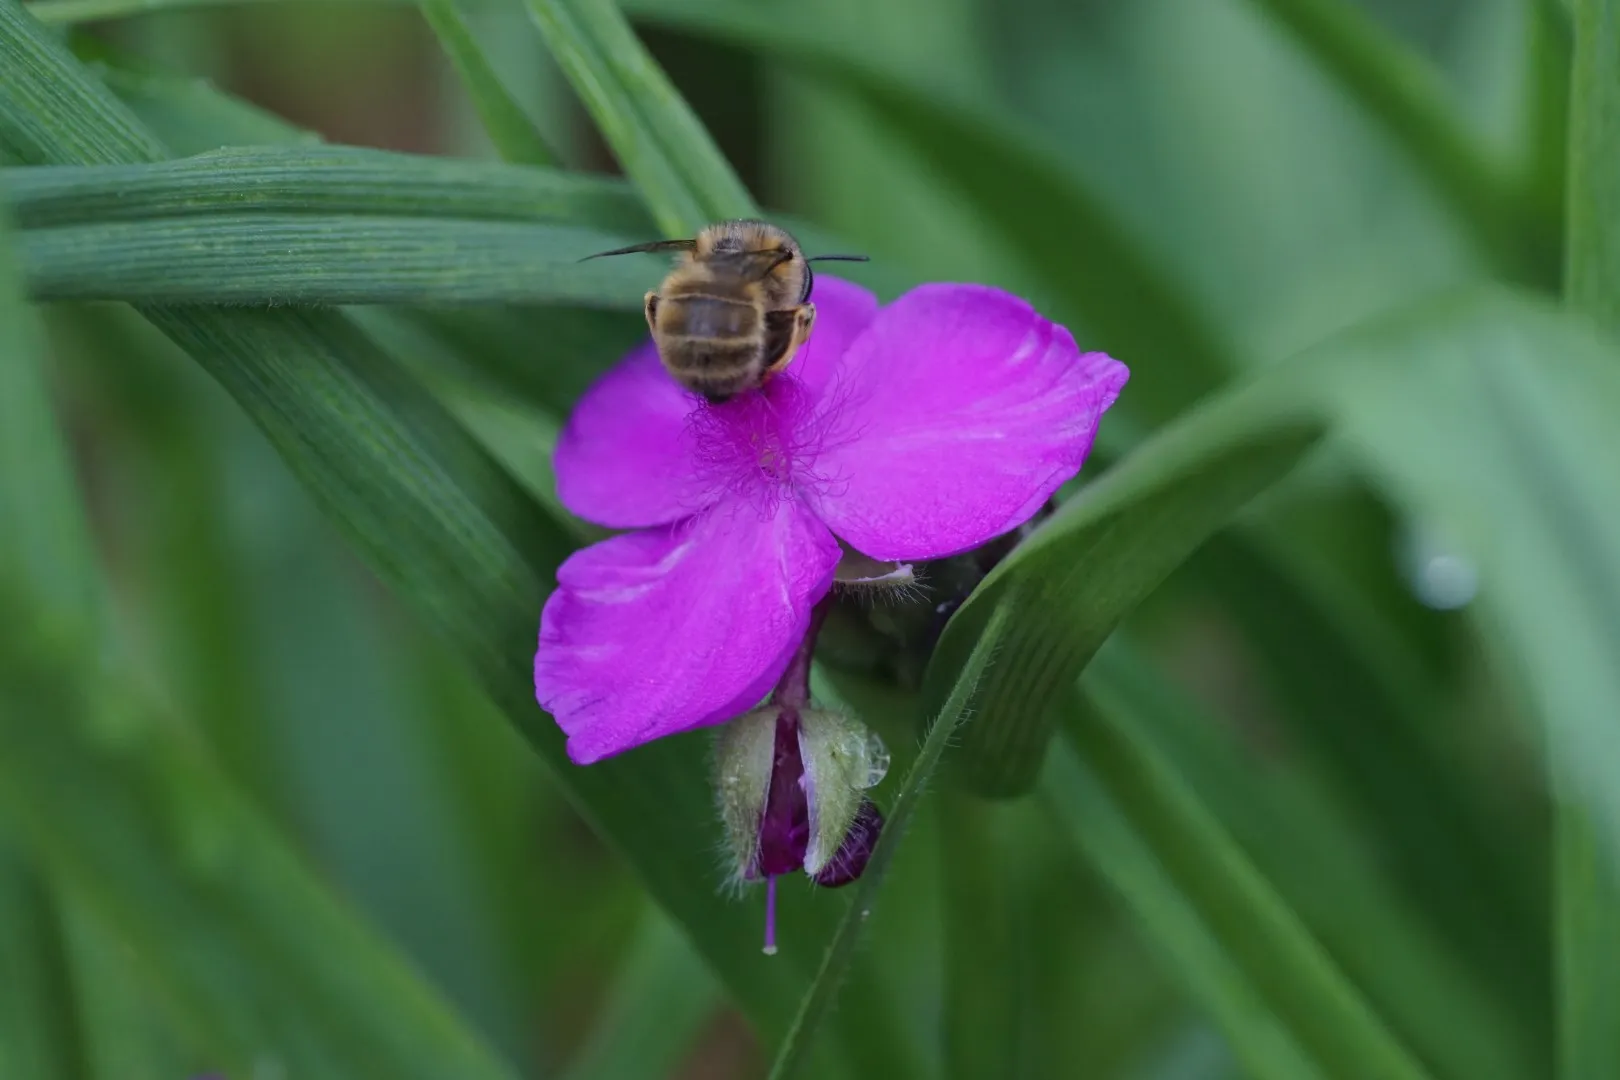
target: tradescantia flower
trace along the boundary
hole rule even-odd
[[[634,530],[578,551],[564,563],[542,616],[535,670],[537,700],[561,726],[573,761],[590,764],[660,737],[734,719],[754,709],[778,683],[808,632],[812,610],[838,577],[905,576],[907,564],[966,552],[1021,525],[1082,466],[1101,418],[1129,377],[1125,366],[1100,353],[1080,353],[1069,333],[1014,296],[980,285],[924,284],[881,309],[870,293],[833,277],[817,278],[815,332],[788,369],[758,390],[714,406],[683,390],[665,373],[649,340],[587,390],[560,436],[554,458],[558,497],[574,514],[606,527]]]

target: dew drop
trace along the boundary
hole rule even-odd
[[[890,764],[890,754],[880,736],[874,731],[867,731],[864,749],[868,767],[865,782],[861,785],[863,789],[869,789],[877,785],[887,774]]]

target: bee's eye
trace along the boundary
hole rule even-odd
[[[806,302],[810,299],[813,289],[813,272],[809,263],[805,261],[804,266],[804,282],[802,291],[799,301],[801,304]]]

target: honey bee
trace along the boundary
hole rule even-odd
[[[733,220],[709,226],[692,239],[656,241],[600,253],[589,258],[646,252],[679,251],[675,266],[658,288],[645,294],[645,316],[663,365],[679,383],[716,404],[761,385],[786,367],[811,334],[815,318],[811,261],[867,261],[864,255],[825,255],[806,258],[796,240],[783,229],[759,220]]]

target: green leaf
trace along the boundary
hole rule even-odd
[[[1006,1080],[1038,1076],[1026,1037],[1036,1005],[1032,983],[1032,951],[1043,947],[1035,940],[1059,929],[1035,918],[1035,883],[1027,836],[1029,805],[1022,802],[988,802],[948,789],[941,793],[942,868],[941,893],[945,911],[945,995],[943,1019],[946,1077],[964,1080],[993,1076]]]
[[[1264,1079],[1381,1077],[1417,1080],[1428,1075],[1391,1033],[1195,795],[1151,747],[1106,710],[1091,710],[1071,698],[1063,728],[1067,744],[1054,752],[1043,794],[1078,847],[1121,895],[1172,972],[1220,1025],[1245,1069]]]
[[[490,222],[578,224],[629,234],[646,230],[651,224],[631,190],[620,181],[560,171],[339,146],[226,149],[148,165],[50,166],[4,171],[17,222],[26,227],[86,225],[199,216],[308,213],[392,217],[451,218]]]
[[[1116,635],[1098,654],[1085,675],[1090,700],[1146,743],[1195,791],[1206,807],[1397,1035],[1440,1075],[1508,1080],[1546,1072],[1545,1059],[1529,1049],[1531,1026],[1516,999],[1505,1000],[1482,982],[1413,906],[1380,856],[1384,835],[1369,838],[1358,820],[1346,813],[1286,748],[1245,745],[1227,720],[1200,708],[1175,690],[1165,672]]]
[[[1555,230],[1504,163],[1494,159],[1462,122],[1434,67],[1383,30],[1350,0],[1253,0],[1256,6],[1291,33],[1318,65],[1342,84],[1351,98],[1400,145],[1404,152],[1459,215],[1484,249],[1505,269],[1536,283],[1555,277]]]
[[[560,159],[521,106],[506,89],[475,37],[461,10],[458,0],[421,0],[421,10],[458,72],[491,141],[504,160],[515,164],[556,165]]]
[[[1611,496],[1620,486],[1620,453],[1609,429],[1620,404],[1620,366],[1613,344],[1582,322],[1517,294],[1487,289],[1383,325],[1341,342],[1317,389],[1369,470],[1399,502],[1438,531],[1462,558],[1478,567],[1481,585],[1474,612],[1486,630],[1501,677],[1523,683],[1527,705],[1546,727],[1554,762],[1598,815],[1612,854],[1620,852],[1620,749],[1610,738],[1604,702],[1620,691],[1620,671],[1606,661],[1606,645],[1620,630],[1620,507]]]
[[[805,1066],[816,1035],[855,956],[855,949],[896,849],[946,747],[969,714],[979,684],[991,661],[995,639],[1006,617],[1002,610],[991,615],[985,636],[961,668],[949,696],[931,726],[921,750],[906,775],[866,867],[855,885],[854,894],[828,947],[814,981],[800,1005],[792,1026],[780,1045],[770,1073],[771,1080],[788,1080]]]
[[[1579,794],[1555,776],[1556,816],[1555,885],[1559,1028],[1559,1074],[1562,1080],[1594,1080],[1620,1071],[1620,1027],[1611,1021],[1620,1007],[1620,854]],[[1620,167],[1620,6],[1610,0],[1579,0],[1574,6],[1574,50],[1568,138],[1565,291],[1567,303],[1613,330],[1620,325]]]
[[[623,243],[624,235],[571,225],[526,225],[459,220],[318,215],[256,214],[248,217],[202,216],[146,222],[53,227],[26,231],[20,246],[33,300],[126,300],[135,303],[269,305],[568,303],[638,308],[646,277],[632,260],[604,260],[579,266],[581,257]]]
[[[82,1080],[74,998],[64,947],[62,922],[57,901],[28,859],[8,843],[0,847],[0,1074],[41,1080]]]
[[[1005,633],[1006,660],[988,674],[982,695],[980,721],[968,729],[951,762],[975,790],[994,795],[1019,795],[1033,786],[1056,718],[1052,710],[1117,623],[1242,506],[1288,472],[1320,438],[1324,425],[1288,394],[1283,380],[1266,380],[1225,393],[1149,438],[1121,463],[1067,502],[993,571],[950,621],[927,670],[923,700],[937,702],[988,621],[988,613],[1004,599],[1017,610]]]
[[[96,617],[101,599],[93,583],[91,546],[65,443],[58,426],[45,368],[45,336],[39,319],[26,303],[9,214],[0,205],[0,522],[0,576],[22,578],[65,618],[89,621]],[[67,1080],[80,1072],[83,1062],[78,1044],[78,1018],[60,894],[8,835],[0,850],[0,1070],[7,1075]],[[0,640],[33,629],[24,621],[9,625]]]
[[[400,959],[334,900],[178,729],[151,715],[129,685],[87,671],[81,659],[97,651],[93,637],[60,633],[28,643],[8,634],[0,643],[0,742],[4,742],[0,803],[11,826],[29,839],[37,855],[140,953],[144,969],[192,1021],[191,1035],[215,1049],[226,1071],[248,1073],[268,1056],[292,1074],[335,1077],[355,1075],[505,1077],[512,1075],[462,1029]],[[15,593],[26,626],[51,627],[44,610]]]
[[[1568,154],[1568,208],[1566,258],[1566,293],[1572,304],[1610,326],[1620,325],[1620,229],[1614,224],[1620,214],[1620,9],[1609,0],[1576,0],[1575,7],[1575,44]]]
[[[959,99],[947,89],[917,83],[865,61],[813,8],[695,0],[639,0],[629,10],[650,22],[709,35],[753,50],[833,83],[861,101],[891,136],[921,157],[980,214],[1022,264],[1039,305],[1055,318],[1083,325],[1100,346],[1133,367],[1132,387],[1123,406],[1130,413],[1159,420],[1173,415],[1218,387],[1235,366],[1207,318],[1177,289],[1166,268],[1156,264],[1082,183],[1060,153],[1014,118]]]
[[[644,235],[653,226],[623,182],[555,171],[341,147],[227,150],[147,165],[0,169],[17,218],[24,225],[25,261],[37,299],[105,298],[173,302],[356,304],[420,301],[447,304],[570,302],[639,311],[641,295],[658,279],[660,261],[651,256],[580,263],[582,257]],[[890,266],[860,274],[890,297],[911,283]],[[837,245],[820,230],[783,218],[805,243],[825,251]]]
[[[511,481],[441,407],[340,314],[147,308],[141,312],[204,367],[258,425],[298,478],[378,574],[437,636],[465,661],[495,703],[536,748],[576,807],[638,874],[653,899],[679,923],[761,1033],[771,1039],[787,1028],[805,976],[793,957],[768,961],[759,955],[756,929],[715,895],[713,804],[706,783],[707,741],[701,733],[667,740],[585,769],[568,761],[561,733],[533,702],[532,661],[538,614],[556,566],[572,547],[572,539]],[[22,13],[14,0],[0,0],[0,65],[17,75],[0,82],[0,143],[17,138],[30,161],[117,163],[121,155],[162,154],[128,114]],[[783,913],[807,942],[831,932],[834,898],[784,896]],[[856,1057],[891,1072],[900,1069],[892,1039],[853,1036],[844,1043]],[[853,1031],[882,1031],[890,1024],[880,1008],[839,1019]]]
[[[644,918],[615,977],[606,1002],[584,1044],[562,1075],[565,1080],[616,1080],[627,1077],[656,1077],[669,1075],[677,1069],[720,1004],[718,988],[693,951],[668,921],[653,911]]]
[[[610,0],[524,0],[554,56],[667,238],[689,237],[710,223],[730,218],[758,217],[757,207],[708,134]]]

